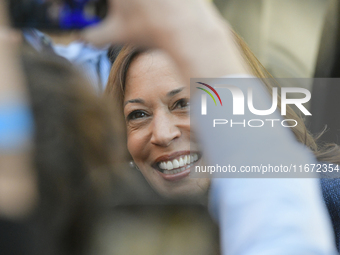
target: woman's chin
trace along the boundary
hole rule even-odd
[[[157,192],[162,196],[167,198],[176,199],[199,199],[207,196],[207,194],[210,184],[210,179],[200,178],[201,179],[196,178],[194,179],[189,177],[189,176],[187,177],[181,181],[177,182],[176,184],[174,183],[171,185],[167,185],[170,183],[165,183],[165,185],[163,181],[163,185],[152,185]]]

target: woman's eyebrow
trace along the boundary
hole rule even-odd
[[[129,100],[124,103],[124,107],[129,103],[138,103],[143,104],[146,102],[144,100],[140,98],[135,98],[137,99],[133,99]]]
[[[181,92],[185,87],[180,87],[182,88],[175,89],[167,93],[167,97],[171,97]]]

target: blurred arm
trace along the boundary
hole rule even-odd
[[[36,180],[32,170],[31,160],[31,156],[33,121],[29,107],[26,90],[24,84],[24,79],[20,67],[18,54],[19,36],[9,29],[4,1],[0,1],[0,76],[1,80],[0,87],[0,216],[12,218],[21,217],[27,215],[32,209],[36,199],[37,193]]]

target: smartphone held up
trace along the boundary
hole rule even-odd
[[[97,23],[106,17],[107,9],[107,0],[6,0],[8,6],[12,25],[17,28],[35,28],[43,30],[61,31],[62,30],[77,30]]]

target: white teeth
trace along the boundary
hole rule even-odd
[[[173,166],[172,162],[168,161],[167,164],[167,170],[172,170],[173,168]]]
[[[183,160],[184,165],[186,165],[188,160],[187,159],[187,155],[186,155]]]
[[[173,168],[176,168],[174,169],[178,168],[180,167],[178,166],[180,166],[178,161],[176,158],[174,161],[173,159],[172,165],[173,163]]]
[[[184,162],[182,158],[180,158],[179,161],[179,167],[183,167],[184,166]]]
[[[164,174],[171,175],[183,172],[184,171],[190,167],[190,164],[186,165],[180,168],[175,169],[171,168],[173,169],[169,169],[167,170],[166,168],[163,172]],[[170,162],[173,167],[173,162],[172,162],[168,161],[168,163],[164,163],[166,164],[167,167],[169,165],[167,164]]]
[[[173,173],[172,174],[183,171],[190,165],[194,162],[198,160],[198,154],[194,153],[196,154],[190,155],[186,155],[177,159],[175,159],[172,161],[162,162],[159,164],[159,168],[165,171],[165,173],[171,170],[172,170],[171,173],[166,173],[169,174]]]

